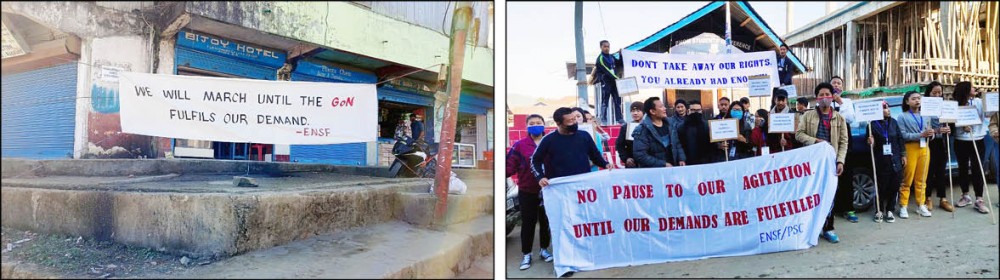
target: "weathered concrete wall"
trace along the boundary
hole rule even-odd
[[[144,23],[136,14],[98,6],[93,2],[59,1],[46,2],[26,1],[21,2],[11,1],[3,1],[2,6],[3,12],[18,14],[52,28],[84,38],[95,38],[128,35],[138,35],[143,33]]]
[[[382,15],[348,2],[188,2],[185,9],[192,14],[277,35],[398,63],[418,68],[422,68],[441,63],[447,64],[450,39],[439,32]],[[468,46],[466,51],[463,79],[490,86],[494,85],[493,76],[493,65],[494,55],[492,49]]]
[[[28,188],[7,187],[1,188],[2,222],[4,226],[47,233],[54,233],[107,240],[192,256],[229,256],[253,250],[272,247],[317,234],[377,224],[398,218],[399,192],[421,183],[350,188],[325,191],[275,193],[248,195],[220,194],[190,194],[52,190]]]
[[[247,172],[247,161],[224,160],[152,159],[141,160],[123,159],[83,160],[33,160],[4,158],[1,165],[3,178],[33,176],[126,176],[133,175],[138,176],[174,174],[230,174]],[[391,177],[387,167],[347,166],[339,166],[320,164],[310,164],[275,162],[254,162],[249,164],[251,173],[258,174],[278,175],[295,172],[324,172],[387,178]]]

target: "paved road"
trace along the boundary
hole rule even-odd
[[[932,218],[924,218],[912,212],[912,201],[910,219],[897,219],[897,223],[876,225],[871,219],[872,212],[859,213],[859,223],[851,223],[842,218],[837,217],[836,226],[841,243],[833,244],[821,239],[818,246],[804,250],[782,252],[751,256],[731,257],[607,269],[575,273],[571,278],[657,278],[722,277],[726,278],[775,277],[819,278],[832,277],[866,278],[875,277],[912,278],[945,277],[978,278],[997,278],[1000,270],[998,239],[1000,226],[991,223],[990,215],[977,213],[971,206],[956,209],[954,220],[951,214],[935,207]],[[519,228],[506,237],[506,278],[550,278],[555,276],[552,264],[540,262],[537,257],[537,235],[532,267],[524,272],[518,269],[521,258]],[[989,188],[993,201],[992,210],[997,212],[997,185],[990,183]],[[961,191],[956,187],[956,197]]]

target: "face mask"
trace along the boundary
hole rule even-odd
[[[578,124],[572,124],[574,125],[567,126],[567,130],[572,133],[572,132],[576,132],[578,130],[579,126]]]
[[[687,115],[688,120],[701,120],[702,118],[702,113],[691,113]]]
[[[535,125],[537,126],[529,126],[527,129],[529,134],[533,136],[537,136],[543,134],[544,132],[544,128],[546,127],[539,125]]]
[[[739,110],[734,110],[736,111],[732,111],[731,114],[732,117],[738,119],[742,119],[743,116],[743,112]]]
[[[827,98],[823,98],[817,99],[817,101],[818,105],[825,106],[830,106],[832,102],[833,98],[831,97],[825,97]]]

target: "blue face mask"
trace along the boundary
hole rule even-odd
[[[528,133],[533,136],[543,135],[545,127],[540,125],[535,125],[537,126],[529,126],[527,129]]]
[[[732,117],[738,119],[742,119],[743,115],[743,112],[738,110],[731,112]]]

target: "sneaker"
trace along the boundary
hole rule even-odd
[[[949,202],[946,198],[941,198],[941,200],[939,204],[940,208],[948,212],[953,212],[954,210],[954,208]]]
[[[894,223],[896,220],[894,215],[892,211],[887,211],[887,215],[886,222],[890,223]]]
[[[546,262],[552,262],[553,260],[553,255],[550,253],[545,249],[541,249],[539,254],[542,259]]]
[[[882,223],[883,221],[883,215],[881,211],[875,213],[874,220],[875,223]]]
[[[981,213],[985,214],[989,213],[989,209],[988,208],[985,204],[983,200],[981,198],[976,200],[975,205],[976,210],[980,212]]]
[[[909,216],[908,215],[907,208],[904,206],[902,206],[899,211],[899,217],[904,219],[908,219]]]
[[[846,219],[853,223],[857,223],[858,222],[858,218],[855,213],[854,211],[848,211],[844,215]]]
[[[955,206],[960,208],[965,207],[972,203],[972,198],[968,194],[964,194]]]
[[[834,231],[830,230],[832,231],[825,231],[821,236],[825,239],[832,243],[837,243],[839,242],[839,238]]]
[[[932,213],[927,209],[926,205],[920,205],[917,210],[916,212],[921,216],[924,217],[931,217],[932,215]]]
[[[531,267],[531,258],[530,254],[525,254],[523,257],[523,259],[520,266],[520,270],[525,270]]]

